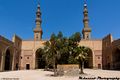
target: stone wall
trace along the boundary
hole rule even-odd
[[[39,41],[29,40],[25,40],[23,41],[22,42],[22,47],[21,51],[22,49],[21,56],[21,69],[26,69],[26,67],[27,63],[30,67],[30,69],[35,69],[35,64],[36,56],[36,52],[39,48],[43,48],[44,46],[44,42],[46,41]]]
[[[111,34],[110,34],[108,35],[107,36],[103,38],[102,43],[103,44],[102,47],[102,57],[103,69],[111,69],[112,67],[112,48],[113,50],[112,45],[113,40]]]
[[[5,63],[6,65],[5,61],[6,57],[5,58],[7,50],[9,50],[10,54],[10,63],[9,70],[14,70],[14,58],[13,60],[14,54],[14,43],[11,41],[7,39],[0,35],[0,49],[1,53],[0,54],[0,60],[1,58],[0,62],[1,60],[0,65],[0,71],[4,71],[5,67]]]
[[[90,39],[92,40],[81,40],[79,44],[79,46],[84,46],[90,48],[92,52],[93,64],[93,68],[98,69],[98,68],[102,68],[102,40],[96,40]]]
[[[14,35],[12,39],[12,41],[14,44],[14,53],[15,51],[14,58],[14,70],[16,70],[20,69],[20,64],[21,58],[20,60],[21,54],[21,49],[22,43],[22,39],[16,35]]]
[[[64,64],[62,65],[57,65],[57,68],[58,74],[62,75],[73,76],[79,75],[79,65],[77,64]]]
[[[115,69],[120,70],[120,39],[116,40],[115,39],[112,43],[112,65],[113,63],[112,69]]]

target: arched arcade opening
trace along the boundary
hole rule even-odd
[[[93,54],[91,49],[89,48],[87,61],[84,62],[84,68],[93,68]]]
[[[12,54],[10,50],[8,49],[7,49],[5,54],[5,58],[4,61],[5,59],[4,66],[4,70],[7,71],[12,70]]]
[[[46,65],[45,58],[44,60],[43,54],[44,54],[42,49],[40,48],[36,51],[35,56],[35,68],[38,69],[44,69]]]
[[[115,53],[113,53],[113,61],[114,59],[113,64],[115,70],[120,70],[120,49],[118,47],[115,51]]]

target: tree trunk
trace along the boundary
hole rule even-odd
[[[84,66],[84,62],[82,60],[81,62],[81,69],[80,74],[84,74],[83,70]]]
[[[46,65],[44,70],[47,71],[48,69],[48,65]]]
[[[56,58],[54,58],[54,67],[53,65],[54,69],[54,76],[57,76],[56,64]]]
[[[45,70],[47,71],[48,69],[48,63],[47,58],[45,58],[46,60]]]

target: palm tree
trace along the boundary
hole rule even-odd
[[[79,47],[79,46],[75,49],[77,50],[77,54],[75,58],[79,63],[79,66],[81,70],[80,69],[80,74],[81,74],[85,73],[83,71],[84,66],[84,62],[88,59],[88,54],[89,48],[82,46]]]
[[[50,48],[50,42],[48,41],[46,41],[44,45],[45,45],[43,50],[44,52],[44,53],[42,57],[45,59],[46,63],[45,70],[48,70],[49,65],[51,64],[51,60],[49,59],[51,59]]]
[[[45,54],[44,54],[47,64],[52,64],[54,69],[54,76],[57,76],[57,61],[60,57],[60,47],[59,49],[60,45],[59,41],[60,43],[60,41],[56,35],[54,34],[52,34],[49,42],[48,40],[45,44],[45,46],[44,50]],[[59,36],[61,37],[60,34]]]
[[[69,38],[67,38],[63,37],[63,36],[62,32],[59,32],[57,36],[53,33],[51,36],[50,40],[45,43],[44,52],[45,52],[44,57],[45,55],[46,63],[48,64],[52,64],[54,69],[54,76],[57,76],[57,64],[60,63],[60,64],[69,63],[69,60],[71,60],[71,57],[69,56],[72,56],[74,52],[74,50],[78,45],[78,43],[81,39],[80,33],[78,32],[74,34]],[[76,63],[75,59],[73,58],[75,57],[72,57],[73,61],[71,62],[75,63],[74,62]]]

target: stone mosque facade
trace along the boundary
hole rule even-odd
[[[36,18],[35,23],[36,21],[36,26],[34,30],[33,29],[34,35],[34,39],[32,40],[24,40],[19,37],[16,35],[13,36],[12,41],[11,41],[0,35],[0,71],[17,70],[35,69],[41,68],[40,65],[43,65],[39,63],[38,60],[40,57],[40,55],[37,55],[41,52],[40,51],[39,49],[44,48],[44,43],[47,41],[43,40],[42,39],[42,35],[43,33],[41,25],[42,22],[41,17],[40,5],[38,3],[36,14]],[[88,60],[87,67],[87,68],[102,69],[113,69],[120,70],[120,39],[116,40],[113,40],[112,35],[110,34],[105,37],[101,39],[92,39],[91,36],[91,31],[92,31],[90,27],[89,28],[89,23],[88,12],[87,5],[88,4],[84,3],[84,7],[83,16],[84,14],[83,22],[84,26],[82,31],[83,37],[81,41],[79,43],[80,46],[85,46],[91,49],[91,50],[89,53],[89,57],[92,57]]]

